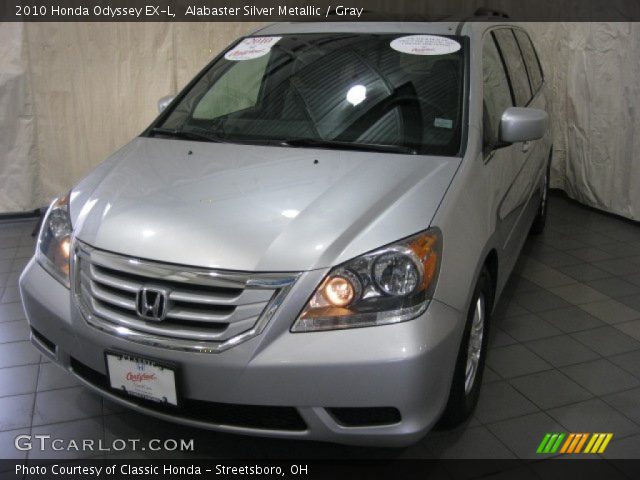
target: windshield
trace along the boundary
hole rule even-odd
[[[204,141],[243,142],[342,149],[352,147],[382,151],[404,151],[415,153],[454,156],[460,151],[465,47],[461,38],[452,36],[381,34],[292,34],[280,36],[247,37],[234,46],[210,66],[155,128],[156,135],[174,133],[177,138],[196,138]]]

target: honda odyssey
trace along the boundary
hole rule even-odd
[[[448,23],[291,23],[270,25],[235,42],[208,65],[176,96],[159,101],[160,114],[142,134],[120,149],[49,207],[42,224],[35,255],[20,277],[20,289],[34,343],[42,353],[102,396],[142,413],[188,425],[227,432],[364,445],[404,446],[418,440],[436,424],[455,425],[470,417],[480,393],[492,312],[529,233],[544,229],[551,150],[543,71],[527,31],[506,21]]]

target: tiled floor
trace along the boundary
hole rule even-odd
[[[451,431],[434,431],[418,444],[405,450],[378,450],[301,442],[239,437],[187,428],[145,417],[109,403],[79,386],[71,376],[44,360],[28,342],[28,331],[18,297],[17,278],[35,246],[30,234],[34,221],[8,222],[0,224],[0,458],[24,458],[26,454],[14,449],[14,438],[21,433],[44,434],[67,439],[96,439],[110,446],[113,439],[194,438],[197,457],[343,457],[536,458],[535,450],[544,432],[613,432],[615,436],[603,456],[640,458],[640,226],[589,210],[554,194],[546,233],[529,240],[495,315],[483,393],[474,417],[465,425]],[[150,457],[151,452],[132,452],[128,448],[120,453],[89,452],[83,455]],[[77,452],[32,451],[29,458],[79,456]]]

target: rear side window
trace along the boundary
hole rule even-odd
[[[483,46],[483,96],[484,118],[484,134],[485,144],[492,144],[498,137],[501,114],[509,107],[513,106],[507,77],[499,53],[492,35],[486,35]]]
[[[514,35],[511,29],[503,28],[493,32],[505,62],[513,91],[516,106],[525,106],[529,101],[531,97],[531,92],[526,67]]]
[[[514,30],[514,32],[523,55],[531,83],[531,86],[534,94],[538,91],[542,83],[543,78],[538,58],[531,40],[528,34],[521,30]]]

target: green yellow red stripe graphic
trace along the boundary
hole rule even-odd
[[[545,434],[536,451],[539,454],[577,454],[581,453],[592,454],[600,454],[604,452],[613,436],[613,433],[572,433],[554,432]]]

